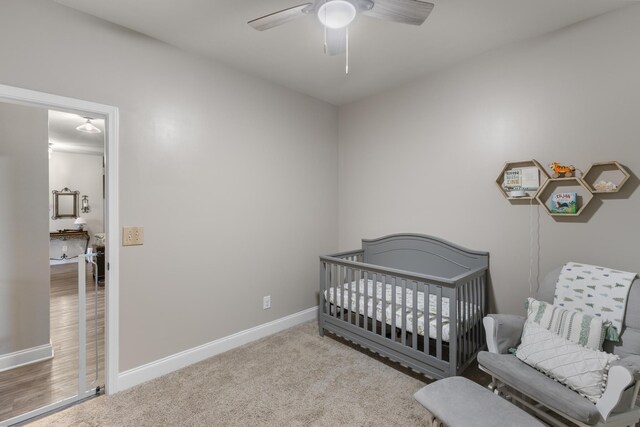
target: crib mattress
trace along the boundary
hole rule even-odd
[[[373,318],[373,297],[374,283],[370,278],[366,283],[368,302],[365,306],[365,279],[360,279],[357,290],[355,282],[344,284],[343,292],[338,288],[336,292],[333,287],[328,289],[328,298],[331,303],[341,308],[349,304],[349,288],[351,288],[351,311]],[[402,287],[396,285],[396,302],[395,323],[397,328],[401,328],[403,316],[406,323],[406,331],[413,333],[413,289],[406,288],[406,306],[403,302]],[[392,299],[393,285],[386,284],[377,281],[375,285],[376,301],[375,320],[382,322],[383,318],[382,314],[384,309],[386,324],[392,325]],[[429,294],[429,309],[428,314],[429,326],[428,337],[437,340],[437,317],[438,307],[436,295]],[[467,312],[463,310],[464,304],[460,303],[459,312],[464,314],[462,324],[458,327],[461,332],[471,325],[469,320],[481,318],[479,307],[471,304],[467,304]],[[424,292],[417,291],[417,334],[425,336],[424,308]],[[442,340],[449,343],[449,299],[442,296]],[[327,298],[327,290],[324,297]]]

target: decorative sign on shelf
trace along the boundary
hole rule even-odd
[[[518,168],[507,170],[504,173],[503,188],[510,190],[529,190],[533,191],[538,189],[540,184],[538,167],[524,167],[522,168]]]
[[[511,169],[513,170],[508,170],[504,172],[504,178],[503,187],[508,190],[521,189],[522,187],[522,174],[520,169]]]

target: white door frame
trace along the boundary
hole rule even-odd
[[[105,394],[112,394],[118,391],[119,322],[119,220],[118,201],[119,175],[118,171],[119,117],[119,111],[117,107],[15,87],[0,85],[0,101],[21,105],[41,107],[74,113],[103,116],[105,120],[106,175],[105,190],[106,215],[105,219],[107,242],[105,259],[105,290],[106,294],[105,325]]]

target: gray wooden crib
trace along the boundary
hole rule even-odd
[[[474,359],[485,343],[482,322],[487,310],[486,288],[489,256],[487,252],[472,251],[434,237],[415,234],[395,234],[372,240],[362,240],[362,249],[320,257],[320,287],[319,330],[321,335],[329,331],[432,378],[439,379],[460,374]]]

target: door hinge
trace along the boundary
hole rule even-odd
[[[107,270],[110,270],[110,263],[107,262]]]

